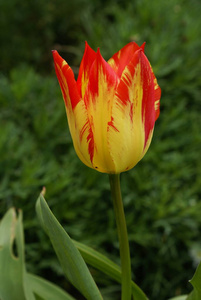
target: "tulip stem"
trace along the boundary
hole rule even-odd
[[[113,202],[117,227],[119,242],[120,251],[121,265],[122,280],[121,300],[130,300],[131,298],[131,269],[130,254],[128,237],[125,217],[122,199],[121,193],[120,182],[120,174],[111,174],[109,175],[111,191]]]

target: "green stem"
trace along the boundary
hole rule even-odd
[[[130,300],[131,298],[131,271],[130,254],[128,238],[127,229],[124,211],[121,193],[120,184],[120,175],[118,174],[110,174],[109,177],[112,197],[116,220],[118,234],[120,250],[121,266],[122,279],[122,283],[121,300]]]

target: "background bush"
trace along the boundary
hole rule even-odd
[[[201,124],[200,112],[201,79],[200,72],[201,64],[200,15],[201,5],[199,1],[161,1],[157,0],[149,1],[75,0],[74,2],[61,0],[42,1],[32,1],[9,0],[0,2],[0,38],[1,42],[0,77],[0,202],[1,217],[11,205],[23,210],[24,215],[26,243],[26,258],[29,270],[56,282],[65,289],[75,292],[65,280],[49,241],[38,224],[35,213],[35,202],[42,187],[46,185],[47,191],[46,198],[54,213],[72,237],[102,251],[119,263],[117,237],[107,175],[99,173],[84,166],[76,156],[68,130],[64,106],[52,63],[51,49],[56,48],[69,63],[77,74],[84,48],[85,39],[95,50],[100,46],[102,55],[107,59],[132,39],[141,44],[146,41],[145,51],[151,63],[162,90],[161,115],[157,122],[151,147],[143,160],[132,170],[121,175],[123,195],[131,249],[133,277],[150,298],[164,300],[171,296],[189,292],[191,287],[188,281],[192,276],[201,256],[201,162],[200,158],[201,138],[200,130]],[[120,287],[108,278],[104,278],[97,270],[92,271],[106,299],[118,299]]]

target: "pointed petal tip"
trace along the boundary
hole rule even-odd
[[[144,51],[144,50],[146,43],[145,41],[140,47],[143,51]]]
[[[54,58],[57,54],[58,56],[58,52],[55,50],[51,50],[53,57]]]
[[[54,60],[61,58],[57,50],[51,50],[53,57]]]
[[[85,40],[85,48],[86,50],[89,46],[88,42]]]
[[[93,52],[94,51],[90,46],[86,40],[85,42],[85,48],[84,53],[88,53],[88,51],[92,51]]]
[[[96,54],[98,55],[96,57],[102,60],[104,60],[104,59],[101,54],[100,49],[100,47],[98,47],[97,50]]]
[[[92,54],[94,51],[89,45],[86,40],[85,42],[85,46],[83,58],[84,56],[86,58],[87,57],[91,58],[91,56],[94,56]]]
[[[104,60],[100,52],[100,48],[98,46],[97,51],[95,54],[95,60],[100,63],[101,62]]]

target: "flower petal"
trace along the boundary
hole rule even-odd
[[[145,42],[140,48],[135,42],[131,42],[129,43],[116,53],[108,60],[108,63],[113,69],[120,78],[121,76],[123,71],[133,57],[133,56],[137,50],[142,49],[144,50]]]
[[[143,66],[142,70],[143,84],[143,91],[142,112],[142,120],[144,125],[145,135],[144,145],[144,149],[142,158],[148,149],[152,138],[156,117],[155,101],[156,95],[155,91],[156,83],[154,80],[155,77],[153,71],[147,58],[143,52],[142,66]]]
[[[57,51],[53,51],[53,55],[55,66],[56,74],[62,91],[63,97],[65,104],[67,116],[69,127],[73,142],[76,152],[79,157],[87,166],[91,167],[90,158],[86,149],[87,155],[83,154],[82,138],[88,134],[86,133],[90,130],[86,108],[83,100],[80,96],[78,92],[76,83],[72,69],[70,67],[63,58],[59,55]]]
[[[157,81],[156,79],[154,80],[155,84],[155,109],[156,113],[155,120],[157,120],[160,114],[160,102],[161,94],[161,90],[158,84],[157,85]]]
[[[157,120],[160,114],[160,103],[161,93],[161,89],[158,84],[157,81],[157,80],[153,72],[153,71],[152,69],[152,74],[154,79],[154,83],[155,99],[155,120]]]
[[[69,109],[73,109],[81,99],[78,92],[74,75],[73,71],[63,58],[60,56],[56,50],[52,50],[54,61],[56,73],[62,92],[66,107]]]
[[[150,144],[153,132],[155,121],[158,117],[160,112],[159,107],[161,91],[149,62],[144,53],[144,44],[140,47],[134,42],[128,44],[113,56],[107,63],[102,57],[99,50],[95,53],[86,43],[84,56],[83,56],[77,81],[76,83],[73,72],[69,66],[59,55],[57,51],[53,51],[56,72],[60,85],[65,103],[69,127],[76,152],[79,157],[84,164],[101,172],[110,173],[120,173],[133,168],[144,155]]]
[[[111,158],[110,151],[108,148],[108,140],[107,136],[108,132],[108,122],[112,121],[111,118],[111,114],[115,91],[118,81],[117,76],[113,70],[108,64],[102,57],[98,49],[96,57],[90,71],[89,79],[89,83],[87,88],[85,94],[84,100],[86,105],[91,131],[88,137],[89,152],[93,166],[101,172],[109,173],[114,171],[114,164]]]
[[[149,61],[149,63],[150,67],[152,71],[152,75],[154,80],[154,84],[155,98],[155,120],[157,120],[160,114],[160,103],[161,93],[161,89],[158,84],[157,81],[157,80],[154,74],[153,69],[150,63]]]
[[[135,53],[132,59],[123,71],[120,82],[118,86],[112,111],[113,125],[109,127],[109,139],[111,151],[116,168],[117,173],[133,168],[146,152],[150,143],[153,131],[155,121],[154,94],[154,81],[150,65],[141,48],[135,52]]]
[[[87,42],[85,42],[85,50],[82,61],[81,62],[78,76],[77,83],[78,90],[82,98],[84,97],[85,92],[88,82],[90,69],[96,57],[96,52],[89,46]]]

